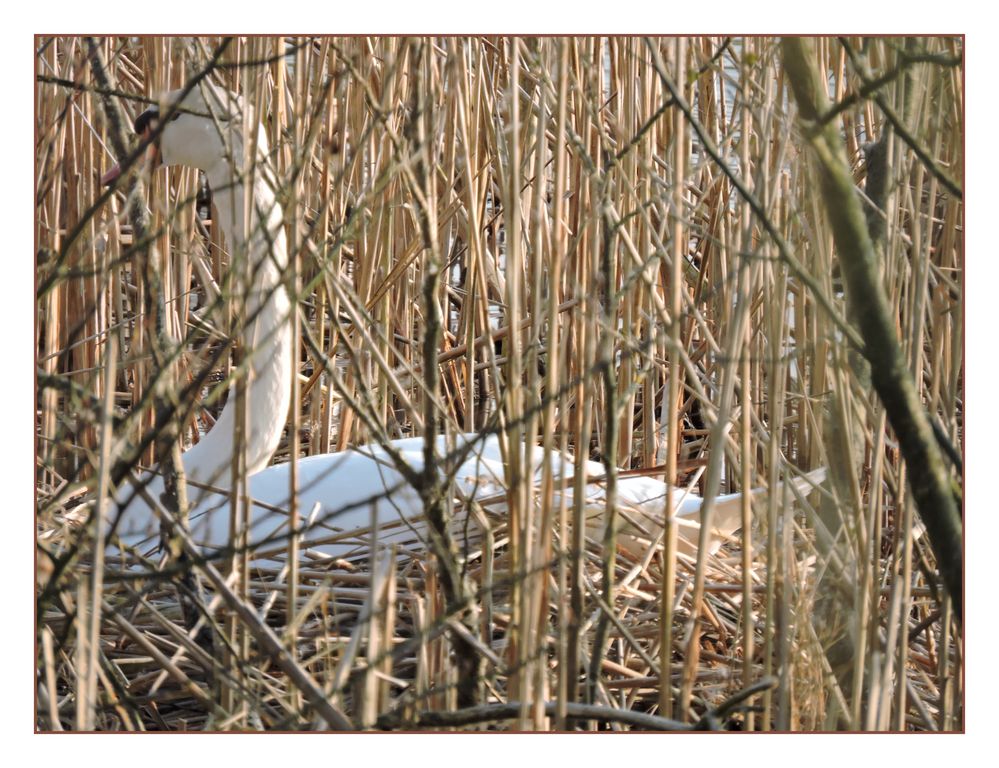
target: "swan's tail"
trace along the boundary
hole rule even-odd
[[[623,504],[618,508],[622,522],[618,540],[622,547],[637,557],[643,557],[653,540],[662,532],[663,501],[659,500],[657,504],[629,503]],[[716,497],[712,517],[712,527],[708,550],[712,554],[716,553],[722,543],[742,527],[742,501],[744,494],[740,492]],[[697,554],[700,529],[699,513],[703,503],[703,499],[690,495],[675,498],[677,513],[673,516],[678,526],[677,546],[680,553],[693,557]],[[796,496],[804,497],[825,480],[826,468],[819,468],[789,481],[791,490]],[[767,498],[769,492],[768,488],[757,488],[750,492],[758,504]],[[783,493],[784,486],[781,482],[776,489],[778,501]],[[600,517],[594,514],[590,525],[598,525]]]
[[[731,537],[742,525],[742,504],[743,492],[716,497],[712,523],[711,552],[715,552],[724,540]],[[826,479],[826,469],[823,467],[792,479],[789,483],[793,495],[804,497],[818,487]],[[750,492],[758,504],[769,496],[769,488],[756,488]],[[778,483],[774,492],[779,503],[784,491],[784,483]],[[696,545],[698,530],[693,528],[693,540]],[[685,534],[685,529],[681,529],[681,535]]]

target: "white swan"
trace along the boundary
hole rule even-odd
[[[225,240],[232,253],[246,252],[255,278],[246,313],[255,318],[243,335],[244,348],[253,352],[247,395],[250,425],[246,448],[250,495],[255,500],[250,541],[258,545],[255,560],[281,559],[288,535],[289,464],[264,468],[277,447],[289,407],[293,354],[289,315],[292,305],[280,279],[287,262],[281,210],[275,199],[263,126],[259,128],[251,220],[246,228],[243,201],[245,187],[239,177],[243,150],[241,98],[207,85],[189,93],[161,132],[157,147],[163,164],[201,168],[208,176]],[[299,503],[301,517],[313,523],[303,535],[305,556],[344,557],[369,551],[375,534],[381,542],[418,542],[422,503],[381,447],[369,446],[349,451],[299,459]],[[182,456],[187,479],[194,539],[207,548],[227,547],[230,538],[228,496],[199,489],[199,483],[228,488],[233,445],[235,398],[230,398],[214,428]],[[696,518],[703,499],[647,477],[619,478],[617,492],[628,544],[653,539],[663,528],[667,496],[672,493],[676,519],[688,521],[680,529],[686,551],[696,548],[698,529]],[[454,489],[459,502],[474,498],[488,506],[503,496],[505,469],[497,436],[462,435],[454,441],[459,447],[471,443],[473,449],[454,474]],[[124,508],[118,530],[123,540],[134,545],[147,538],[151,546],[158,540],[159,518],[126,486],[115,497]],[[711,551],[741,526],[741,493],[716,498]],[[530,457],[539,479],[542,464],[551,463],[554,477],[572,478],[574,458],[534,448]],[[413,438],[393,441],[394,448],[415,470],[422,468],[424,440]],[[598,517],[604,512],[604,489],[598,481],[587,485],[587,517]],[[153,108],[136,119],[136,131],[142,133],[162,116]],[[821,479],[821,471],[793,482],[801,493]],[[595,461],[583,463],[588,477],[601,478],[605,469]],[[162,490],[162,480],[153,475],[147,488],[154,499]],[[165,97],[164,105],[177,104],[179,91]],[[104,177],[109,182],[119,173],[116,167]],[[437,446],[439,456],[446,452],[443,437]],[[570,503],[572,483],[569,478],[566,494]],[[376,535],[370,525],[377,518]]]

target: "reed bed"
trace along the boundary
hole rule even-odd
[[[401,533],[390,551],[370,549],[359,531],[357,556],[334,562],[310,558],[307,540],[284,569],[255,570],[220,587],[160,554],[97,550],[81,522],[122,445],[137,447],[156,425],[153,403],[193,381],[227,336],[215,319],[240,316],[226,278],[228,259],[201,176],[191,169],[161,169],[148,179],[149,230],[161,260],[162,333],[180,342],[177,366],[158,372],[150,347],[149,286],[122,194],[106,195],[98,180],[114,160],[91,48],[83,38],[36,38],[37,713],[38,730],[294,730],[335,726],[313,699],[317,692],[355,728],[544,730],[720,727],[749,730],[963,730],[963,634],[908,489],[905,464],[863,360],[854,351],[833,236],[788,87],[779,41],[768,38],[164,38],[102,38],[95,41],[116,97],[130,117],[216,60],[209,77],[240,94],[263,119],[285,213],[300,338],[292,414],[275,463],[405,436],[493,430],[508,441],[510,472],[498,505],[468,506],[444,492],[457,523],[462,611],[443,581],[449,566]],[[943,445],[960,448],[963,428],[963,64],[960,38],[818,39],[812,42],[859,190],[882,204],[868,209],[882,277],[912,377]],[[687,556],[672,526],[619,541],[608,522],[633,514],[613,496],[618,477],[640,472],[709,494],[768,485],[823,465],[831,480],[806,499],[778,493],[744,508],[744,529],[715,555]],[[553,478],[521,471],[522,441],[604,462],[608,508],[600,525],[584,525],[583,508],[554,504]],[[199,390],[205,406],[175,431],[184,446],[212,427],[237,360],[225,349]],[[884,195],[875,196],[863,147],[884,137]],[[476,655],[475,708],[461,701],[460,646]],[[179,594],[199,590],[210,610],[206,627],[189,625]],[[152,440],[135,461],[149,467],[161,458]],[[948,472],[959,489],[960,458],[951,454]]]

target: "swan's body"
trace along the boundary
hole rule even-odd
[[[279,442],[289,404],[293,357],[290,321],[291,304],[281,281],[287,259],[281,212],[264,169],[256,172],[250,228],[244,227],[244,189],[228,157],[243,158],[241,102],[225,91],[195,89],[184,101],[181,116],[165,125],[159,144],[163,164],[199,167],[208,174],[221,226],[231,253],[245,252],[254,285],[247,301],[247,317],[255,318],[243,333],[244,348],[254,354],[247,389],[249,432],[245,446],[250,494],[254,501],[250,542],[261,545],[257,559],[281,558],[288,537],[289,465],[266,467]],[[343,558],[357,551],[369,552],[375,534],[380,542],[419,543],[419,519],[424,509],[417,493],[406,483],[382,448],[370,446],[354,450],[298,460],[300,515],[312,524],[302,533],[304,553]],[[225,491],[230,485],[235,399],[230,398],[214,428],[182,456],[191,507],[191,528],[195,541],[210,550],[230,544],[229,503]],[[690,521],[679,529],[688,552],[696,546],[698,532],[696,520],[703,500],[648,477],[628,477],[618,480],[617,493],[627,543],[655,539],[664,526],[667,497],[672,494],[676,518]],[[507,475],[497,437],[459,436],[458,445],[472,441],[473,449],[454,475],[454,496],[463,510],[463,502],[473,498],[489,509],[491,500],[502,499]],[[126,486],[116,494],[123,513],[117,530],[130,544],[158,541],[159,517]],[[741,495],[737,494],[716,498],[711,551],[741,525]],[[533,448],[531,457],[538,479],[544,462],[550,463],[555,478],[567,478],[566,502],[571,502],[573,458]],[[393,446],[414,469],[422,468],[424,443],[421,438],[395,440]],[[597,481],[587,485],[587,518],[601,516],[605,509],[604,486]],[[261,126],[258,141],[259,167],[266,168],[267,143]],[[602,478],[605,467],[594,462],[583,462],[588,478]],[[149,494],[156,499],[163,489],[160,477],[147,477]],[[149,124],[148,111],[136,123],[137,130]],[[219,115],[221,130],[204,113]],[[807,480],[795,481],[800,491],[809,487]],[[438,456],[446,453],[443,439],[437,446]],[[220,492],[202,490],[204,484],[216,487]],[[562,500],[556,489],[554,502]]]
[[[299,485],[298,501],[303,521],[302,545],[309,555],[343,558],[370,552],[376,529],[378,542],[423,546],[422,521],[423,506],[418,494],[404,479],[385,450],[375,444],[348,451],[305,458],[298,461]],[[638,551],[663,530],[667,498],[671,494],[676,518],[679,522],[681,551],[692,553],[698,540],[698,514],[704,499],[646,476],[619,478],[617,488],[623,546]],[[456,441],[459,448],[469,443],[474,447],[454,473],[453,495],[458,511],[466,511],[468,502],[477,501],[488,511],[503,508],[507,474],[497,436],[460,435]],[[255,503],[250,543],[263,554],[258,559],[280,558],[288,540],[289,464],[282,464],[262,470],[249,478],[249,493]],[[190,521],[193,539],[210,551],[224,548],[230,543],[229,502],[227,495],[190,490],[196,500]],[[560,503],[563,494],[571,506],[574,468],[573,457],[533,447],[531,455],[535,481],[540,481],[544,462],[549,462],[555,482],[554,504]],[[712,554],[741,524],[741,493],[716,497],[710,548]],[[129,543],[156,543],[159,531],[155,516],[144,506],[126,512],[120,529]],[[587,460],[582,467],[592,481],[586,487],[587,519],[597,526],[605,511],[604,466]],[[413,470],[422,469],[424,444],[422,437],[392,441],[391,445]],[[459,541],[466,524],[464,513],[456,516],[456,537]],[[804,479],[794,483],[800,492],[809,489],[811,483]],[[442,438],[437,445],[439,456],[448,454]],[[559,492],[559,479],[565,479],[565,492]]]

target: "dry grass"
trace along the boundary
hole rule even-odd
[[[775,39],[248,38],[230,41],[213,76],[264,114],[298,271],[304,334],[292,424],[275,462],[428,431],[495,430],[609,464],[725,491],[778,482],[792,468],[831,467],[833,481],[812,507],[775,498],[745,514],[754,522],[716,557],[686,558],[666,536],[640,556],[572,521],[579,511],[553,506],[550,487],[525,481],[509,489],[505,510],[478,517],[467,558],[486,702],[523,701],[515,717],[488,726],[525,729],[596,727],[596,719],[568,718],[570,701],[693,722],[744,687],[772,677],[777,683],[730,717],[744,729],[963,729],[963,643],[905,486],[905,469],[882,410],[839,327],[847,315],[832,239],[800,140]],[[68,569],[60,559],[85,537],[65,516],[95,491],[111,428],[134,443],[155,424],[146,394],[156,373],[142,331],[145,286],[121,196],[102,201],[98,178],[113,161],[83,39],[36,39],[38,651],[38,729],[298,729],[322,724],[293,679],[248,629],[233,648],[208,647],[184,626],[174,570],[133,579],[113,555],[94,580],[90,544]],[[392,560],[362,557],[349,566],[304,560],[296,573],[253,572],[241,599],[283,638],[292,659],[358,727],[445,727],[424,713],[454,711],[456,674],[447,632],[469,631],[446,612],[435,559],[416,548]],[[891,139],[882,271],[904,348],[927,410],[951,442],[963,444],[963,204],[897,134]],[[172,168],[151,178],[148,204],[163,266],[164,327],[188,341],[170,386],[188,383],[221,340],[200,328],[200,310],[226,291],[227,256],[193,170]],[[915,39],[905,60],[902,39],[846,40],[875,75],[898,70],[879,92],[946,178],[962,181],[963,111],[959,39]],[[216,38],[100,40],[109,72],[133,117],[145,98],[182,85],[223,42]],[[884,121],[838,39],[816,41],[858,184],[866,179],[861,144],[882,135]],[[438,389],[430,392],[421,341],[433,319],[422,288],[439,269]],[[790,266],[730,177],[740,178],[794,253]],[[211,427],[216,403],[182,426],[187,442]],[[206,596],[218,625],[239,621],[213,588]],[[227,353],[213,380],[229,374]],[[599,727],[642,727],[607,719]]]

